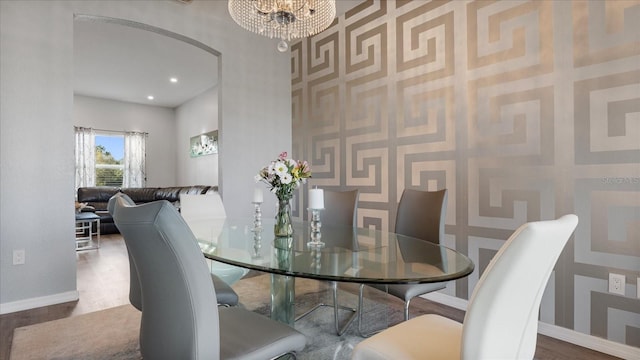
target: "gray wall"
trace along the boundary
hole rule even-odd
[[[218,154],[196,157],[190,157],[190,137],[209,132],[218,129],[218,90],[215,86],[176,108],[175,126],[176,130],[173,139],[177,146],[176,158],[177,162],[177,185],[218,185]]]
[[[251,216],[255,173],[281,151],[291,149],[291,125],[289,60],[275,50],[275,42],[243,30],[230,19],[225,1],[196,1],[188,6],[174,1],[0,1],[0,155],[0,313],[71,300],[76,297],[76,271],[74,243],[73,95],[73,14],[97,15],[126,19],[165,29],[199,41],[221,53],[221,104],[219,128],[221,132],[220,177],[221,190],[229,216]],[[26,249],[26,265],[12,266],[13,249]]]
[[[389,0],[364,2],[340,17],[332,28],[292,47],[292,92],[294,156],[311,162],[313,177],[309,185],[339,189],[360,188],[358,225],[393,230],[397,202],[405,188],[449,189],[445,244],[470,256],[478,267],[472,276],[449,285],[445,293],[467,300],[484,268],[517,226],[528,221],[555,218],[566,213],[577,213],[581,222],[559,261],[546,292],[540,316],[544,322],[640,348],[640,300],[636,298],[636,280],[640,273],[640,34],[640,7],[637,1],[553,1],[515,2],[464,1],[438,2]],[[626,275],[626,297],[607,293],[608,272]],[[298,199],[298,208],[305,208],[306,199]]]
[[[75,126],[91,127],[97,129],[117,131],[135,131],[148,133],[146,147],[146,166],[147,186],[176,186],[176,146],[174,141],[176,132],[176,111],[170,108],[130,103],[99,98],[74,95],[73,122]]]

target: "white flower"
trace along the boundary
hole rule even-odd
[[[259,175],[261,174],[258,174],[254,176],[254,179],[256,183],[260,182],[262,180],[262,176]]]
[[[292,174],[286,173],[282,175],[280,175],[280,179],[282,183],[283,184],[287,184],[291,183],[292,179],[293,179],[291,175]]]
[[[288,168],[286,164],[283,162],[279,161],[275,163],[274,167],[274,171],[279,177],[280,175],[281,179],[284,174],[288,174]]]
[[[260,170],[258,174],[255,178],[257,182],[264,182],[270,187],[270,191],[275,194],[280,198],[291,198],[293,192],[302,184],[306,183],[306,178],[311,177],[311,171],[307,161],[300,161],[287,158],[286,151],[279,155],[277,159],[272,161],[266,166]]]

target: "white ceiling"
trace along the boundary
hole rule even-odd
[[[213,54],[188,43],[150,31],[121,24],[108,23],[99,21],[80,21],[74,21],[74,90],[76,94],[136,103],[174,108],[202,93],[217,83],[217,57]],[[177,77],[178,83],[169,82],[169,77]],[[156,98],[152,101],[147,99],[148,94]]]
[[[121,24],[86,19],[74,21],[74,90],[76,94],[142,104],[174,108],[191,99],[217,84],[217,57],[209,52],[177,39],[150,31]],[[337,17],[358,4],[361,0],[337,0]],[[178,77],[178,83],[173,84],[168,81],[170,77]],[[154,101],[147,100],[148,95],[154,95]]]

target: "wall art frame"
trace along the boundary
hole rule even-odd
[[[197,157],[215,154],[219,153],[218,152],[218,130],[208,132],[197,135],[190,138],[190,157]]]

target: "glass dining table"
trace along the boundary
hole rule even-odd
[[[262,221],[262,227],[254,230],[253,219],[228,219],[215,223],[200,224],[212,233],[208,240],[199,239],[199,244],[206,258],[227,264],[271,274],[271,318],[292,325],[295,320],[295,278],[299,277],[334,282],[346,282],[376,284],[403,284],[441,282],[453,280],[467,276],[474,270],[474,263],[466,256],[452,249],[426,241],[389,232],[364,228],[321,226],[321,237],[324,246],[310,246],[310,222],[294,222],[294,233],[292,237],[275,237],[273,233],[273,221]]]

